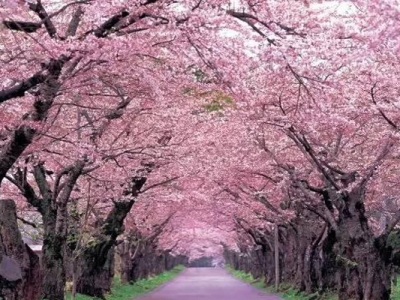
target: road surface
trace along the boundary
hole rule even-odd
[[[136,299],[139,300],[281,300],[278,297],[257,289],[248,284],[244,283],[233,277],[225,270],[221,268],[187,268],[172,281],[145,295]]]

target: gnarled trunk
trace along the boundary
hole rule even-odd
[[[127,215],[130,211],[134,203],[134,199],[130,201],[122,202],[115,202],[113,208],[108,215],[101,228],[100,233],[95,239],[92,245],[86,246],[78,257],[75,276],[76,276],[76,291],[79,293],[104,299],[104,293],[110,291],[113,273],[114,259],[114,247],[116,239],[123,231],[123,223]]]
[[[0,200],[0,298],[6,300],[36,300],[40,299],[41,289],[39,257],[27,246],[23,242],[18,228],[16,214],[16,207],[14,201],[10,200]]]
[[[78,259],[75,265],[75,273],[77,277],[76,286],[76,292],[104,299],[105,299],[104,294],[110,291],[111,289],[112,278],[114,274],[114,248],[113,244],[107,244],[110,242],[103,242],[90,247],[86,248],[83,253]]]
[[[391,269],[390,265],[391,251],[386,246],[386,240],[383,238],[375,238],[368,225],[363,202],[363,194],[361,189],[355,188],[346,198],[346,205],[341,211],[338,224],[338,233],[339,231],[337,259],[339,263],[339,299],[380,300],[389,300],[391,288]]]
[[[44,229],[44,239],[42,253],[42,267],[43,277],[42,288],[43,290],[42,295],[44,299],[64,299],[64,291],[66,278],[64,264],[64,253],[66,240],[65,236],[56,233],[56,218],[57,214],[53,209],[49,208],[45,215],[43,215]]]

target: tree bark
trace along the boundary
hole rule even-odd
[[[38,256],[27,246],[23,242],[17,225],[16,208],[14,201],[10,200],[0,200],[0,298],[6,300],[36,300],[40,299],[41,293],[40,268]]]
[[[279,255],[279,231],[278,224],[275,224],[274,233],[274,248],[275,266],[275,290],[279,292],[280,276]]]
[[[113,242],[110,248],[109,241],[105,242],[96,244],[92,247],[85,248],[83,254],[78,257],[75,266],[75,271],[77,276],[76,283],[76,292],[94,297],[97,297],[101,299],[105,299],[104,294],[110,291],[111,289],[112,278],[114,274],[114,249]]]
[[[46,173],[43,165],[40,164],[34,167],[34,175],[43,199],[40,201],[32,201],[42,215],[44,228],[44,236],[42,256],[42,272],[43,270],[42,295],[44,299],[64,299],[64,293],[66,281],[66,276],[64,264],[64,254],[66,250],[67,235],[68,217],[67,205],[73,188],[83,171],[85,164],[85,160],[78,160],[72,165],[67,167],[58,174],[57,178],[61,180],[61,177],[66,175],[65,183],[60,190],[56,180],[53,192],[46,179]]]
[[[79,293],[104,299],[104,293],[110,291],[112,277],[112,273],[108,271],[110,267],[111,261],[110,255],[112,255],[117,237],[123,232],[124,228],[123,224],[126,217],[135,202],[140,190],[146,182],[147,178],[144,176],[134,176],[129,190],[126,190],[126,194],[131,196],[129,201],[114,202],[114,206],[103,223],[99,231],[98,235],[94,237],[94,242],[83,249],[82,253],[77,260],[79,264],[76,269],[81,271],[76,273],[76,291]],[[154,165],[150,165],[140,171],[147,176],[151,171]],[[96,280],[99,275],[101,280]],[[89,287],[90,283],[93,286]]]
[[[339,216],[338,226],[339,230],[337,260],[339,264],[339,299],[380,300],[389,300],[391,288],[391,250],[386,247],[386,239],[382,238],[375,238],[369,226],[366,218],[363,198],[365,192],[359,187],[352,190],[347,196],[345,200],[346,206],[344,206]]]
[[[113,273],[114,257],[114,247],[116,239],[123,232],[123,223],[127,215],[130,211],[134,203],[134,200],[124,202],[115,202],[112,210],[109,214],[100,230],[100,234],[97,236],[92,244],[85,247],[82,251],[77,260],[76,273],[76,291],[79,293],[104,299],[104,294],[110,290]]]
[[[42,281],[43,295],[43,299],[64,299],[64,293],[66,278],[64,264],[64,256],[66,237],[56,232],[57,211],[49,206],[46,212],[43,216],[44,230],[44,237],[42,255],[43,283]]]

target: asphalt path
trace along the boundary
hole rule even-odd
[[[151,292],[136,299],[145,300],[280,300],[281,298],[267,293],[237,279],[233,277],[225,270],[221,268],[187,268],[173,280]]]

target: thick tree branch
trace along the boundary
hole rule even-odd
[[[35,207],[36,209],[40,210],[41,204],[41,200],[36,194],[32,186],[28,183],[26,175],[26,168],[22,172],[21,168],[17,168],[16,172],[14,174],[14,178],[10,177],[11,176],[6,176],[6,178],[18,188],[21,192],[23,196],[27,199],[28,203]]]
[[[21,217],[17,216],[17,219],[21,221],[23,224],[28,225],[36,229],[39,227],[34,223],[26,220]]]
[[[315,164],[320,172],[322,173],[325,178],[335,189],[339,191],[341,189],[340,188],[335,181],[325,169],[322,165],[318,158],[317,158],[315,153],[305,136],[301,136],[297,133],[293,127],[290,127],[289,130],[288,136],[293,140],[300,149],[303,149],[312,160]]]
[[[0,154],[0,183],[4,178],[9,170],[18,158],[23,152],[31,143],[33,139],[34,135],[36,131],[28,126],[22,125],[16,129],[13,133],[9,142],[1,149]]]
[[[324,189],[322,188],[315,187],[310,185],[307,180],[301,180],[301,183],[305,185],[305,188],[309,190],[318,194],[323,195],[324,193]]]
[[[51,19],[41,2],[41,0],[37,0],[36,4],[34,3],[30,3],[28,4],[30,9],[36,13],[43,22],[48,33],[51,38],[55,38],[57,35],[57,31]]]
[[[124,18],[128,16],[129,14],[129,12],[125,10],[111,17],[96,29],[92,31],[96,37],[101,38],[106,37],[111,29],[119,22]]]
[[[156,187],[168,184],[180,178],[181,177],[177,176],[172,178],[171,178],[161,182],[151,185],[144,189],[139,192],[142,193],[143,193],[147,191]]]
[[[68,26],[68,28],[66,32],[66,37],[73,36],[75,36],[80,22],[84,13],[84,12],[80,5],[75,11]]]
[[[65,183],[62,190],[61,189],[60,194],[57,198],[57,202],[62,204],[66,204],[70,198],[70,196],[77,181],[79,177],[82,173],[84,168],[87,161],[85,158],[81,160],[78,160],[71,166],[65,168],[61,173],[60,178],[64,174],[68,174],[68,178]]]
[[[47,76],[42,72],[44,71],[41,71],[34,74],[34,75],[27,79],[14,86],[0,91],[0,103],[4,102],[11,99],[18,97],[23,97],[27,91],[41,83],[42,83],[46,80]]]
[[[33,172],[36,183],[43,198],[47,201],[51,201],[52,199],[52,193],[51,188],[47,181],[46,175],[46,171],[44,167],[43,163],[40,163],[36,165],[35,164]]]
[[[313,209],[311,205],[303,204],[308,210],[312,211],[318,215],[323,219],[337,232],[338,232],[338,226],[333,214],[332,213],[326,206],[327,205],[323,205],[324,210],[323,214],[319,213],[318,211]],[[322,200],[319,198],[315,197],[309,193],[304,185],[302,181],[296,181],[297,185],[303,193],[305,197],[316,202],[320,202]]]
[[[29,22],[23,21],[7,20],[3,20],[2,22],[5,27],[11,30],[20,31],[28,33],[32,33],[37,31],[37,30],[41,28],[42,24],[43,23]]]
[[[53,192],[52,200],[54,201],[57,199],[59,192],[64,186],[65,185],[60,185],[62,177],[65,175],[69,174],[74,169],[74,165],[73,165],[65,168],[59,172],[57,173],[54,185]]]
[[[50,77],[54,76],[58,78],[61,72],[61,69],[63,66],[71,57],[61,56],[58,60],[52,59],[46,64],[42,70],[36,73],[29,78],[24,80],[18,84],[14,86],[0,91],[0,103],[4,102],[13,98],[19,97],[23,97],[27,91],[36,86],[42,83],[46,82],[50,83]]]

